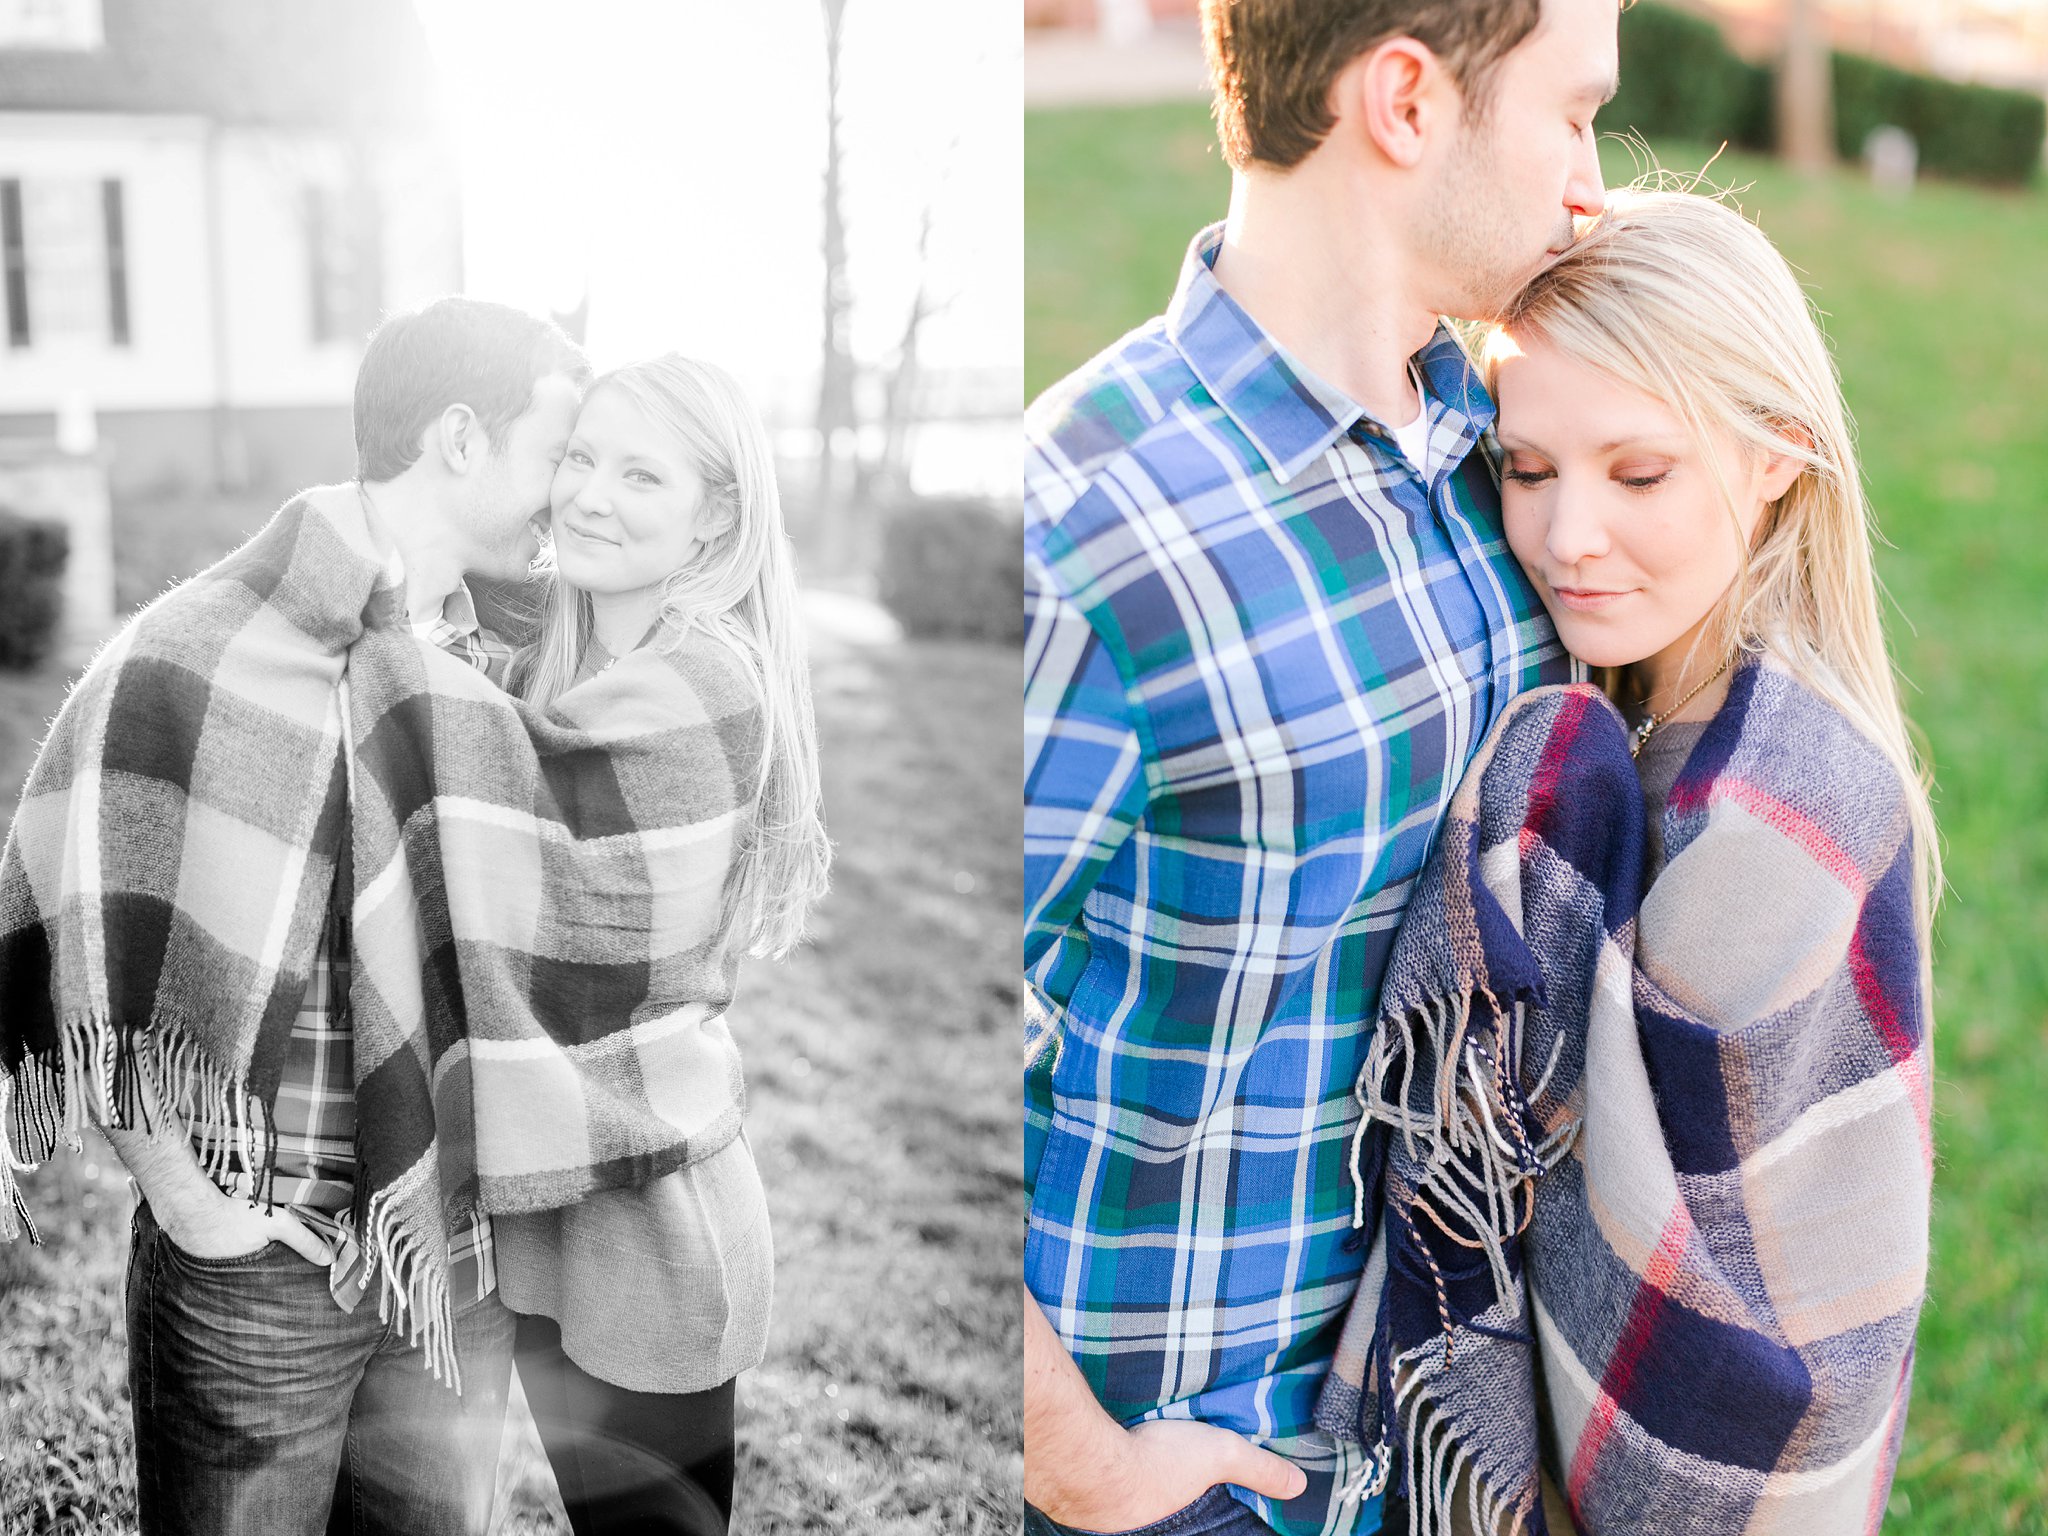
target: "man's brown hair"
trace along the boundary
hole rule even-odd
[[[589,381],[592,370],[580,349],[556,325],[506,305],[455,295],[386,318],[368,340],[356,377],[353,413],[360,479],[378,484],[398,477],[420,456],[422,434],[451,404],[469,405],[492,448],[501,447],[508,427],[532,406],[535,387],[547,375],[559,372],[581,387]]]
[[[1214,89],[1214,112],[1225,158],[1235,170],[1246,170],[1255,162],[1286,170],[1300,163],[1320,144],[1336,121],[1328,100],[1336,76],[1357,57],[1393,37],[1410,36],[1428,46],[1445,66],[1475,117],[1486,117],[1484,90],[1501,61],[1536,29],[1542,0],[1201,0],[1203,33]]]

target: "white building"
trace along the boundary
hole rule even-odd
[[[0,437],[49,437],[92,416],[117,494],[152,488],[252,485],[277,491],[353,472],[350,396],[362,340],[380,313],[461,288],[459,191],[453,155],[433,116],[437,94],[424,38],[405,0],[0,0]]]

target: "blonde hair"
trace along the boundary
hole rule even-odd
[[[823,824],[815,725],[792,553],[784,527],[771,449],[760,417],[733,378],[714,364],[672,354],[617,369],[597,379],[591,391],[616,390],[676,439],[703,483],[706,506],[726,512],[725,525],[662,582],[654,648],[672,653],[694,634],[720,641],[738,658],[762,708],[763,733],[750,828],[727,886],[733,932],[750,954],[779,957],[801,941],[808,910],[825,894],[831,849]],[[511,679],[515,692],[544,707],[572,685],[594,634],[590,597],[557,579],[550,582],[538,639],[516,662]]]
[[[1768,652],[1843,714],[1893,764],[1903,788],[1913,839],[1924,983],[1932,912],[1941,890],[1940,853],[1927,776],[1910,734],[1883,634],[1871,547],[1874,531],[1837,371],[1816,318],[1791,268],[1762,232],[1714,196],[1639,186],[1609,194],[1605,212],[1581,241],[1530,283],[1486,336],[1482,357],[1489,386],[1515,337],[1536,337],[1622,387],[1659,401],[1678,414],[1717,478],[1731,520],[1738,515],[1726,470],[1706,447],[1718,432],[1753,454],[1791,455],[1804,467],[1746,542],[1737,579],[1700,639],[1713,655]]]

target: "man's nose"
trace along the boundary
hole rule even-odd
[[[1571,173],[1565,192],[1565,207],[1576,217],[1594,217],[1604,209],[1604,188],[1594,128],[1589,125],[1580,135],[1575,145]]]

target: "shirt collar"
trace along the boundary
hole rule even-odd
[[[480,630],[472,596],[464,581],[459,580],[455,589],[444,598],[439,610],[430,614],[412,614],[405,606],[406,569],[401,552],[394,545],[384,561],[381,585],[395,589],[397,602],[411,632],[423,639],[435,639],[437,631],[455,638],[466,638]]]
[[[1281,484],[1289,482],[1367,415],[1363,408],[1298,361],[1222,288],[1212,271],[1225,229],[1220,222],[1201,231],[1190,245],[1166,319],[1168,336],[1213,398],[1258,450]],[[1433,337],[1415,357],[1431,395],[1470,424],[1458,433],[1469,445],[1494,421],[1495,408],[1461,343],[1441,321]]]

